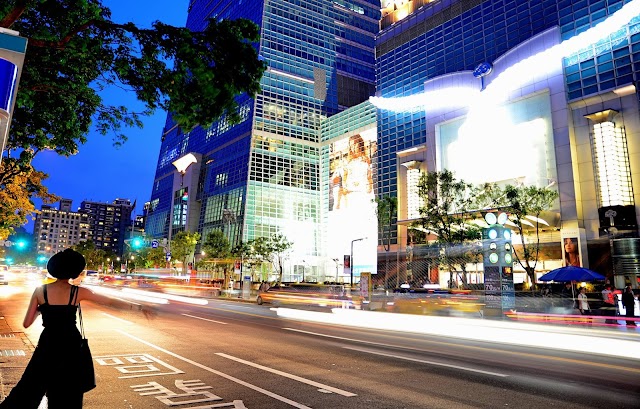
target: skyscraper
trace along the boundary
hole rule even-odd
[[[448,169],[469,182],[489,182],[532,185],[557,189],[561,198],[544,221],[549,224],[543,236],[547,269],[561,266],[565,250],[562,241],[575,239],[580,251],[581,265],[607,270],[610,238],[622,236],[637,237],[640,211],[635,204],[640,198],[640,161],[636,160],[639,130],[637,81],[640,70],[640,14],[638,1],[536,0],[429,0],[395,1],[384,1],[381,29],[376,41],[377,91],[387,104],[378,111],[378,180],[379,194],[399,197],[399,211],[395,251],[403,255],[412,243],[406,227],[417,217],[416,183],[421,173]],[[492,93],[497,97],[493,102],[476,106],[469,104],[477,96],[486,98]],[[419,104],[412,106],[402,97],[422,98]],[[628,243],[618,248],[638,248]],[[448,280],[442,276],[430,279]]]
[[[281,0],[252,1],[224,0],[218,2],[190,1],[187,26],[194,30],[202,29],[208,17],[227,19],[248,18],[261,27],[259,54],[269,65],[261,83],[262,91],[254,100],[244,95],[238,97],[242,122],[232,126],[223,117],[207,129],[199,127],[187,132],[176,127],[168,114],[145,229],[153,237],[169,237],[181,230],[198,231],[204,237],[214,229],[223,230],[232,244],[280,232],[294,243],[294,253],[312,267],[322,265],[324,254],[321,221],[321,124],[324,119],[367,100],[375,91],[374,43],[380,16],[380,5],[378,0],[303,0],[294,2]],[[291,267],[284,276],[294,274]]]

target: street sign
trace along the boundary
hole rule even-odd
[[[167,252],[166,255],[166,260],[169,261],[171,260],[171,252]]]
[[[153,240],[151,243],[151,247],[154,248],[158,248],[159,244],[158,240]]]

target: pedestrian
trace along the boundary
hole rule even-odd
[[[49,409],[81,409],[84,391],[80,388],[79,359],[81,336],[76,325],[76,319],[78,304],[85,300],[107,305],[130,304],[93,293],[89,288],[73,286],[69,281],[78,277],[85,268],[85,260],[81,253],[68,249],[53,255],[47,265],[47,271],[57,280],[34,289],[23,323],[25,328],[30,327],[41,313],[44,327],[33,355],[20,380],[0,405],[0,409],[37,409],[46,394]],[[149,310],[144,310],[145,315],[149,315]]]
[[[602,301],[603,303],[601,308],[602,314],[608,317],[616,315],[615,314],[615,301],[613,292],[611,290],[611,284],[607,283],[604,290],[601,291],[602,297]],[[617,324],[616,320],[608,318],[605,321],[606,324]]]
[[[584,315],[591,315],[591,311],[589,307],[588,300],[586,293],[586,287],[581,287],[580,291],[577,297],[578,299],[578,308],[581,314]]]
[[[561,292],[562,304],[565,310],[568,310],[568,312],[573,312],[574,307],[575,309],[573,290],[573,286],[571,282],[567,282]]]
[[[635,317],[634,311],[635,307],[635,297],[631,288],[631,286],[626,286],[624,293],[622,295],[622,303],[625,308],[626,312],[626,319],[627,317],[626,326],[636,326],[635,320],[631,319]]]

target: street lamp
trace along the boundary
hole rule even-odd
[[[362,237],[364,238],[355,239],[351,241],[350,263],[350,286],[353,287],[353,272],[355,265],[353,261],[353,243],[357,241],[361,241],[367,239],[367,237]]]

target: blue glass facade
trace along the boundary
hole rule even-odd
[[[441,0],[427,3],[404,19],[386,25],[376,39],[377,95],[391,97],[412,95],[424,91],[425,81],[446,74],[473,69],[482,62],[492,62],[526,40],[552,27],[559,26],[563,40],[573,37],[602,21],[630,1],[619,0],[485,0]],[[564,59],[565,83],[569,102],[611,89],[634,83],[640,69],[640,19],[636,18],[628,25],[609,37]],[[423,111],[397,113],[381,110],[378,113],[378,191],[380,195],[398,196],[397,153],[427,144],[427,121]],[[383,21],[391,22],[393,16]]]
[[[175,177],[179,177],[171,162],[190,152],[199,152],[202,156],[197,195],[192,198],[200,203],[198,230],[204,238],[213,229],[223,230],[234,243],[280,232],[295,243],[294,252],[316,271],[322,263],[320,188],[321,184],[320,125],[324,119],[366,100],[375,90],[374,44],[380,17],[379,2],[375,0],[278,0],[256,1],[240,0],[211,2],[202,0],[190,2],[187,27],[195,30],[202,29],[208,17],[223,19],[248,18],[261,26],[260,55],[269,65],[261,83],[262,91],[253,99],[246,96],[239,96],[243,121],[232,127],[222,118],[207,129],[198,127],[187,133],[174,126],[169,114],[165,128],[152,195],[147,227],[149,234],[157,237],[168,236]],[[227,216],[230,210],[233,215],[231,222]]]

